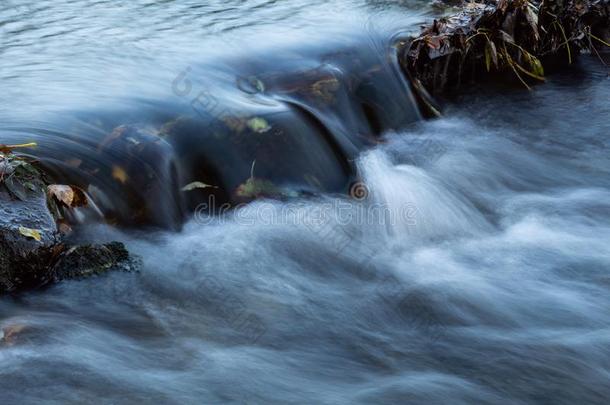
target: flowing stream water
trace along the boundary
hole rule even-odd
[[[0,299],[0,325],[5,332],[0,352],[0,395],[3,403],[109,403],[241,404],[554,403],[606,403],[610,395],[610,86],[604,67],[586,54],[575,66],[554,75],[530,93],[522,89],[470,88],[447,105],[442,119],[400,121],[414,112],[393,105],[408,99],[396,83],[386,84],[383,108],[399,116],[396,122],[374,113],[382,130],[375,142],[361,142],[351,160],[369,195],[360,202],[337,191],[342,180],[328,180],[328,191],[284,200],[260,200],[220,215],[197,209],[179,232],[139,227],[86,226],[80,237],[97,241],[121,240],[144,262],[140,273],[112,273]],[[0,142],[35,139],[48,161],[77,157],[103,167],[112,165],[93,152],[100,136],[137,112],[138,121],[156,125],[193,107],[172,85],[189,66],[204,83],[233,83],[237,73],[269,71],[278,62],[284,70],[319,64],[318,56],[334,48],[363,47],[383,62],[392,40],[433,15],[426,3],[343,0],[324,2],[282,1],[42,1],[26,5],[16,0],[4,0],[0,5]],[[319,119],[335,140],[349,127],[347,107]],[[217,94],[224,101],[242,93],[223,84]],[[250,62],[230,62],[238,54]]]

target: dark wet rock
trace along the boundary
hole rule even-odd
[[[151,100],[144,105],[134,99],[133,109],[119,110],[67,111],[55,122],[52,135],[28,134],[24,136],[40,143],[35,153],[44,165],[44,170],[65,184],[73,185],[85,191],[99,214],[99,220],[123,227],[147,226],[178,230],[189,217],[207,207],[214,212],[257,198],[270,198],[328,193],[348,193],[350,186],[359,177],[356,159],[362,150],[381,142],[381,134],[402,128],[422,118],[408,82],[401,73],[393,46],[381,49],[366,33],[355,33],[354,38],[346,41],[342,38],[323,44],[300,44],[297,50],[286,48],[253,53],[240,53],[224,58],[221,63],[227,66],[228,77],[235,73],[235,83],[205,77],[205,66],[195,67],[177,77],[172,86],[175,97],[167,101]],[[0,139],[21,142],[24,135],[5,133],[0,128]],[[192,183],[202,183],[210,186],[183,190]]]
[[[13,155],[0,155],[0,293],[11,292],[21,289],[37,287],[62,279],[86,276],[117,268],[127,270],[134,269],[136,264],[132,262],[127,251],[121,243],[115,243],[99,246],[79,246],[71,247],[63,243],[54,217],[49,209],[46,190],[47,185],[43,179],[43,174],[30,163]]]
[[[118,242],[114,242],[103,245],[85,245],[72,247],[62,253],[57,262],[53,268],[53,272],[56,280],[82,278],[91,276],[101,274],[110,270],[137,271],[139,263],[136,259],[132,258],[123,244]]]
[[[48,271],[40,271],[52,260],[54,253],[54,248],[59,242],[55,220],[48,210],[44,183],[40,174],[33,166],[14,157],[5,156],[1,158],[0,181],[0,291],[12,291],[24,285],[32,285],[43,284],[50,280],[50,275]]]

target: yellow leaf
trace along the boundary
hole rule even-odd
[[[112,177],[123,184],[127,182],[128,178],[128,176],[124,169],[122,167],[114,165],[113,168],[112,173]]]
[[[271,129],[271,127],[265,119],[259,117],[255,117],[250,119],[247,121],[247,126],[253,131],[258,133],[262,133],[266,132]]]
[[[42,238],[39,230],[27,228],[25,227],[19,227],[19,230],[20,234],[26,237],[34,239],[39,242],[40,242]]]
[[[21,144],[13,145],[6,145],[0,144],[0,152],[4,153],[5,154],[10,154],[14,149],[23,148],[29,148],[36,147],[38,143],[32,142],[30,143]]]

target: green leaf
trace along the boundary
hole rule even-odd
[[[255,178],[251,177],[244,183],[239,186],[236,191],[236,195],[240,197],[252,198],[262,196],[270,196],[277,195],[281,194],[280,190],[271,182],[267,180]]]
[[[540,60],[534,56],[532,54],[530,61],[530,65],[534,74],[538,76],[543,77],[545,75],[543,66]]]
[[[271,127],[268,122],[264,119],[259,117],[255,117],[250,119],[246,123],[249,128],[255,132],[259,133],[263,133],[268,131],[272,128]]]
[[[488,38],[486,43],[484,51],[485,55],[485,61],[488,73],[491,69],[491,63],[493,62],[495,68],[498,69],[498,56],[496,47],[493,41]]]

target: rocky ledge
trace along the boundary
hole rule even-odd
[[[130,271],[137,270],[137,261],[131,258],[123,244],[117,242],[101,245],[75,245],[66,241],[66,236],[70,231],[66,219],[76,207],[81,207],[87,204],[87,197],[77,189],[70,186],[51,184],[37,167],[34,160],[14,153],[15,149],[36,146],[31,144],[10,146],[0,145],[0,293],[10,293],[21,289],[38,287],[61,280],[86,277],[115,269]]]

